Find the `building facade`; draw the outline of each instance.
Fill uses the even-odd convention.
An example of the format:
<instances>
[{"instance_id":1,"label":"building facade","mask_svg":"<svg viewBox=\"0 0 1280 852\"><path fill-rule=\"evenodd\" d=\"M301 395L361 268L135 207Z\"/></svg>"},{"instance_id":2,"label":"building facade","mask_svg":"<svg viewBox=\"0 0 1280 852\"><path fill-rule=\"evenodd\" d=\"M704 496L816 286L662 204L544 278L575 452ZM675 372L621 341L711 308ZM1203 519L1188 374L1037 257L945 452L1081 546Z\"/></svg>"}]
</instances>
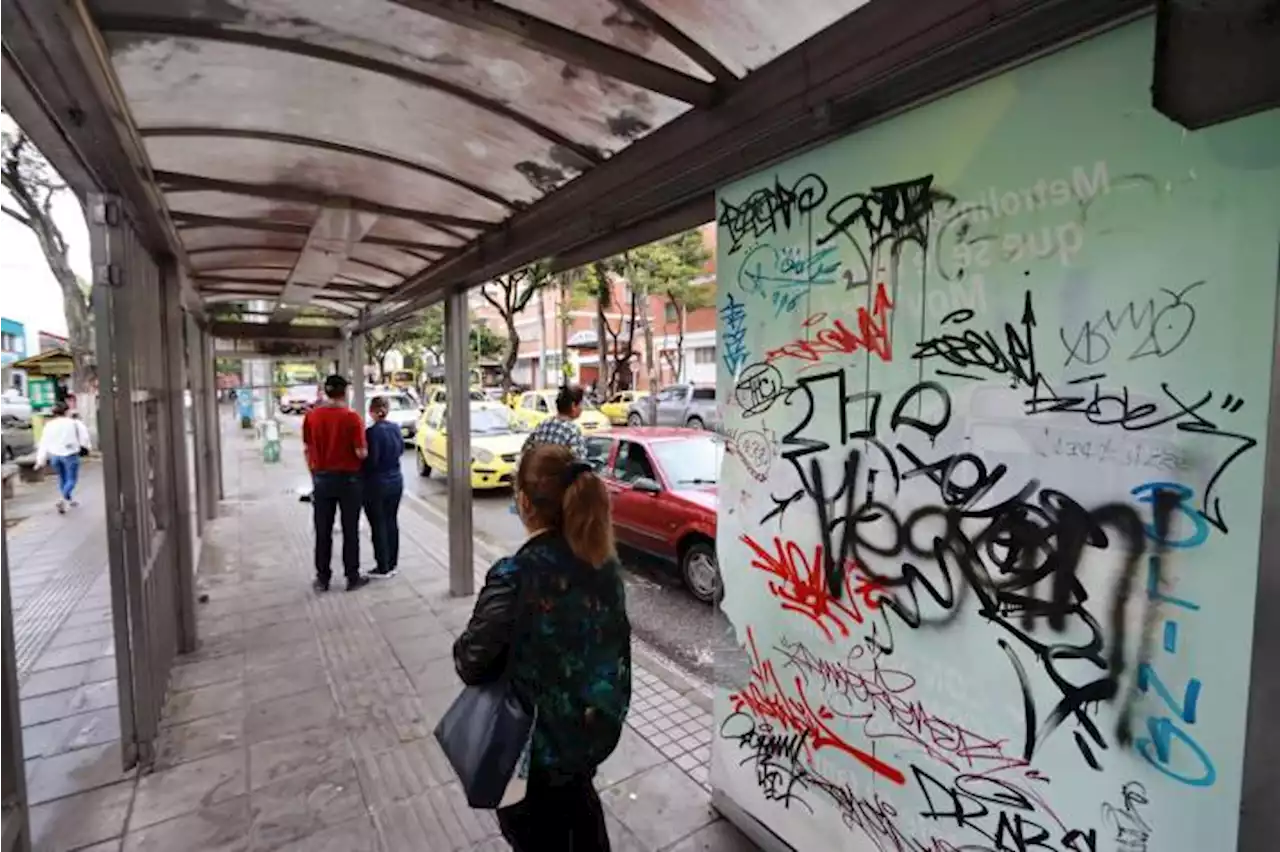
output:
<instances>
[{"instance_id":1,"label":"building facade","mask_svg":"<svg viewBox=\"0 0 1280 852\"><path fill-rule=\"evenodd\" d=\"M27 351L25 327L23 323L9 318L0 318L0 366L3 376L0 380L4 390L15 389L25 393L25 378L23 370L13 370L11 364L26 357Z\"/></svg>"},{"instance_id":2,"label":"building facade","mask_svg":"<svg viewBox=\"0 0 1280 852\"><path fill-rule=\"evenodd\" d=\"M539 292L515 318L514 326L519 342L512 378L516 384L536 388L559 386L564 375L581 384L595 384L600 374L596 305L593 299L581 297L564 306L562 323L562 292L553 285ZM648 309L654 343L655 379L658 386L684 381L714 383L717 354L715 308L709 307L686 312L683 346L683 375L680 371L680 326L678 312L662 295L650 295ZM607 346L616 346L618 351L625 351L630 334L630 283L618 278L612 284L612 299L605 313ZM643 327L638 324L634 332L633 354L623 385L648 390ZM471 305L475 321L504 336L508 333L500 313L477 290L472 290ZM705 284L716 287L714 223L709 223L700 229L711 259L707 262Z\"/></svg>"}]
</instances>

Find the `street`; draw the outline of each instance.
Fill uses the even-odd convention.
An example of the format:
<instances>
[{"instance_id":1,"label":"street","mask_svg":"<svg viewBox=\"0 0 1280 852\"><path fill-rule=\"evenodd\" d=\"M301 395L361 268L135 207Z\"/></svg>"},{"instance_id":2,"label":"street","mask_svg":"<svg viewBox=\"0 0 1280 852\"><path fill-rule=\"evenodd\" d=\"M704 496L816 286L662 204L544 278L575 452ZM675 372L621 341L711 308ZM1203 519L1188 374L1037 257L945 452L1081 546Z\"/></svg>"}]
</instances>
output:
<instances>
[{"instance_id":1,"label":"street","mask_svg":"<svg viewBox=\"0 0 1280 852\"><path fill-rule=\"evenodd\" d=\"M731 626L720 611L697 601L685 589L674 566L631 552L622 552L629 615L635 635L669 658L708 682L713 680L713 654L722 646L733 648ZM511 511L512 496L510 490L474 491L473 509L476 538L503 553L511 552L524 541L525 533L518 516ZM443 515L447 510L447 480L438 473L426 478L419 476L413 448L406 448L402 461L406 498L401 511L421 510L409 496L416 497Z\"/></svg>"},{"instance_id":2,"label":"street","mask_svg":"<svg viewBox=\"0 0 1280 852\"><path fill-rule=\"evenodd\" d=\"M623 551L619 554L623 561L629 613L634 634L657 651L700 678L712 683L716 650L735 648L730 623L720 611L697 601L687 592L679 578L676 567L634 552ZM525 539L524 530L517 515L511 511L512 496L510 490L474 491L473 508L476 539L496 552L512 553ZM401 462L406 495L401 511L433 512L442 516L447 515L447 480L437 472L426 478L419 476L413 448L407 446ZM286 431L299 435L302 417L276 414L286 426Z\"/></svg>"}]
</instances>

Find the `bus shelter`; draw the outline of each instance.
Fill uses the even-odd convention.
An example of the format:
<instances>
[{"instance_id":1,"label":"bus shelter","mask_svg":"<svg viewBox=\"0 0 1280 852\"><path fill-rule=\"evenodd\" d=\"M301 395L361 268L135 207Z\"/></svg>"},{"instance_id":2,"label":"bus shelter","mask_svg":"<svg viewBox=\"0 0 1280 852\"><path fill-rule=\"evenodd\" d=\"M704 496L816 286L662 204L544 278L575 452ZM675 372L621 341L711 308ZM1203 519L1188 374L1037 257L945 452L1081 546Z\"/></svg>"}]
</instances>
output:
<instances>
[{"instance_id":1,"label":"bus shelter","mask_svg":"<svg viewBox=\"0 0 1280 852\"><path fill-rule=\"evenodd\" d=\"M737 179L1015 66L1138 19L1157 20L1150 74L1155 108L1189 129L1245 114L1276 102L1275 15L1266 1L1197 4L1135 0L815 0L787 5L703 0L359 0L355 2L143 0L6 0L3 9L3 105L79 195L89 222L101 397L99 424L110 495L110 546L124 761L147 766L174 656L197 648L194 612L195 545L200 527L216 511L219 478L214 353L270 358L281 347L331 360L359 381L361 335L436 302L445 303L447 385L454 400L467 397L467 288L538 260L559 271L719 217L731 237L761 238L815 202L812 193L780 186L731 211L716 208L716 192ZM471 496L464 476L449 482L451 591L471 593ZM450 469L464 469L470 454L467 406L449 408ZM7 789L17 818L5 820L5 840L21 837L22 791ZM195 437L190 449L183 433L185 389L194 395ZM255 315L213 320L214 307L229 304Z\"/></svg>"}]
</instances>

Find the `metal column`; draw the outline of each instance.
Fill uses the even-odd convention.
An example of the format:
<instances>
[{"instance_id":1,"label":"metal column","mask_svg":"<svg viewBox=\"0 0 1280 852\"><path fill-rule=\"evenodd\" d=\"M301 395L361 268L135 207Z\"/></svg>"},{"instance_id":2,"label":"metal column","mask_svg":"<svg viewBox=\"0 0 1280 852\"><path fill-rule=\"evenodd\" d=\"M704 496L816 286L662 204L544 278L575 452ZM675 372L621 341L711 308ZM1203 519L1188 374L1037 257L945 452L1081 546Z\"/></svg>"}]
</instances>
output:
<instances>
[{"instance_id":1,"label":"metal column","mask_svg":"<svg viewBox=\"0 0 1280 852\"><path fill-rule=\"evenodd\" d=\"M469 315L466 290L458 288L445 299L445 365L446 371L449 558L450 593L455 596L467 596L474 592L472 491L470 476L471 450L470 442L469 365Z\"/></svg>"},{"instance_id":2,"label":"metal column","mask_svg":"<svg viewBox=\"0 0 1280 852\"><path fill-rule=\"evenodd\" d=\"M206 328L201 330L201 344L205 368L206 413L209 441L206 462L208 469L207 480L211 485L206 508L206 518L211 521L217 518L217 503L225 496L223 478L221 447L221 417L217 393L217 381L214 351L214 340Z\"/></svg>"},{"instance_id":3,"label":"metal column","mask_svg":"<svg viewBox=\"0 0 1280 852\"><path fill-rule=\"evenodd\" d=\"M208 448L208 422L206 414L205 382L206 376L202 331L192 315L184 314L185 365L190 384L194 433L193 448L196 503L193 509L195 527L197 536L203 538L206 517L208 494L211 490L206 459Z\"/></svg>"},{"instance_id":4,"label":"metal column","mask_svg":"<svg viewBox=\"0 0 1280 852\"><path fill-rule=\"evenodd\" d=\"M344 338L337 348L337 374L345 378L350 379L350 374L351 350L349 338Z\"/></svg>"},{"instance_id":5,"label":"metal column","mask_svg":"<svg viewBox=\"0 0 1280 852\"><path fill-rule=\"evenodd\" d=\"M352 407L364 417L366 409L364 370L363 361L364 337L361 333L350 338L350 362L352 366L352 373L351 380L353 384Z\"/></svg>"},{"instance_id":6,"label":"metal column","mask_svg":"<svg viewBox=\"0 0 1280 852\"><path fill-rule=\"evenodd\" d=\"M118 233L120 210L115 198L99 195L88 198L91 253L94 275L92 294L99 373L99 435L102 454L107 526L107 544L114 631L122 757L126 769L138 762L137 730L134 706L132 638L128 616L130 589L127 565L138 561L128 529L137 507L126 505L125 484L132 468L131 442L127 427L116 414L129 403L133 389L130 359L117 351L124 343L117 339L117 315L124 312L117 304L117 292L124 276L112 258L121 251Z\"/></svg>"},{"instance_id":7,"label":"metal column","mask_svg":"<svg viewBox=\"0 0 1280 852\"><path fill-rule=\"evenodd\" d=\"M183 331L184 313L181 304L181 285L178 268L171 258L160 263L159 291L161 312L161 344L165 353L164 397L161 402L167 410L167 427L169 435L169 452L165 460L172 466L171 475L165 478L170 486L168 498L172 521L170 528L174 542L174 613L178 653L190 653L196 649L197 642L195 600L195 555L193 545L193 525L185 420L186 360Z\"/></svg>"},{"instance_id":8,"label":"metal column","mask_svg":"<svg viewBox=\"0 0 1280 852\"><path fill-rule=\"evenodd\" d=\"M182 420L173 416L175 390L180 413L180 370L181 355L176 349L176 284L145 248L123 215L117 198L96 194L89 198L91 247L94 275L93 293L102 403L100 409L109 560L123 760L125 768L151 764L170 669L182 640L178 597L182 582L183 547L191 548L191 537L180 530L181 504L190 500L177 486L186 476L185 464L174 467L186 450Z\"/></svg>"},{"instance_id":9,"label":"metal column","mask_svg":"<svg viewBox=\"0 0 1280 852\"><path fill-rule=\"evenodd\" d=\"M3 623L0 637L3 674L3 718L0 722L2 729L2 766L0 770L0 781L2 785L2 836L0 840L0 852L30 852L31 846L29 812L27 797L18 681L17 681L7 549L7 537L0 529L0 567L3 585L1 606Z\"/></svg>"}]
</instances>

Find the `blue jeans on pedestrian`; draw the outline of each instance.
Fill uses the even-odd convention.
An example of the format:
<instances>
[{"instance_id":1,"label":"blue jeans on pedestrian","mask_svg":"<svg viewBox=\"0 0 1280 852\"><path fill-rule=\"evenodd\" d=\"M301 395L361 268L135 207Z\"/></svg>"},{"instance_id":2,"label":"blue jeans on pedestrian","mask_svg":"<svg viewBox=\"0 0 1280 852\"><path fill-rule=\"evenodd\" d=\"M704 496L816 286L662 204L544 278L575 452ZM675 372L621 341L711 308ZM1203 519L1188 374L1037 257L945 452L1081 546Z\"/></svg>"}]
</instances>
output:
<instances>
[{"instance_id":1,"label":"blue jeans on pedestrian","mask_svg":"<svg viewBox=\"0 0 1280 852\"><path fill-rule=\"evenodd\" d=\"M73 493L78 481L80 459L78 454L51 456L49 460L50 465L58 475L59 492L63 500L68 501L73 500Z\"/></svg>"},{"instance_id":2,"label":"blue jeans on pedestrian","mask_svg":"<svg viewBox=\"0 0 1280 852\"><path fill-rule=\"evenodd\" d=\"M363 485L363 494L365 513L369 520L373 546L377 568L384 572L396 569L398 565L399 537L398 520L398 509L403 495L403 479L399 475L389 478L368 478Z\"/></svg>"}]
</instances>

